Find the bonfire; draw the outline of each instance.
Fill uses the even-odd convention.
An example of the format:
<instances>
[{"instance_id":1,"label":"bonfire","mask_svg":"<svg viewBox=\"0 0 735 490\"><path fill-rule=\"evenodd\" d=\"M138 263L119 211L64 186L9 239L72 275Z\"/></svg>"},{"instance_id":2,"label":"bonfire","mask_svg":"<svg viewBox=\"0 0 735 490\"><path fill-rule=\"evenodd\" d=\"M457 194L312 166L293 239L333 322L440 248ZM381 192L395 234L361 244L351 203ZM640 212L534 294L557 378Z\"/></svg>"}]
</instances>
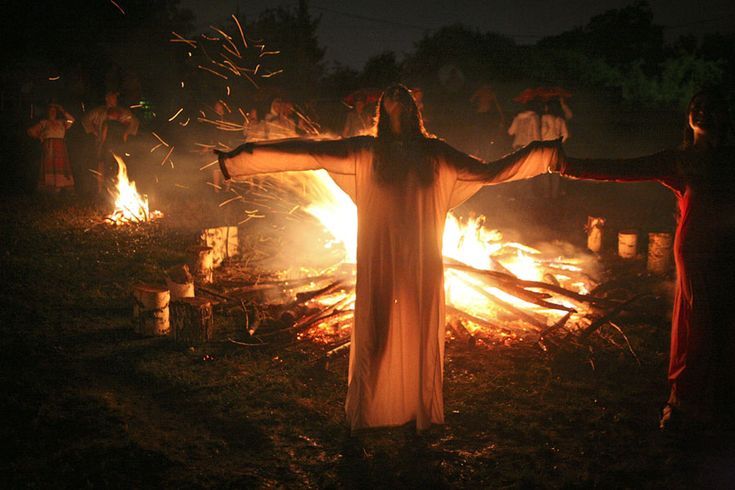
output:
<instances>
[{"instance_id":1,"label":"bonfire","mask_svg":"<svg viewBox=\"0 0 735 490\"><path fill-rule=\"evenodd\" d=\"M106 219L107 222L114 225L122 225L130 223L140 223L147 222L164 216L160 211L149 211L148 196L139 194L136 188L135 182L129 180L127 173L127 168L124 162L119 156L113 154L118 166L118 171L115 183L115 187L109 191L114 201L114 210Z\"/></svg>"},{"instance_id":2,"label":"bonfire","mask_svg":"<svg viewBox=\"0 0 735 490\"><path fill-rule=\"evenodd\" d=\"M506 240L501 232L487 227L484 216L474 215L462 218L450 213L447 218L443 240L447 323L449 335L480 343L513 340L539 339L551 332L580 331L593 325L589 315L596 306L612 306L588 294L598 283L588 271L596 261L588 254L573 252L571 257L564 254L576 250L569 245L535 248L516 241ZM259 322L248 329L251 335L265 340L284 332L295 334L297 338L343 349L348 345L354 315L357 212L354 203L334 182L325 171L291 173L274 178L275 185L289 189L291 194L301 194L307 203L300 207L313 218L314 226L322 229L307 233L314 240L324 233L324 257L335 257L335 249L342 249L340 261L325 268L310 270L301 266L276 274L279 280L258 282L245 289L270 287L281 291L286 298L283 308L287 318L294 318L294 322ZM233 284L238 274L248 273L233 265L231 271L219 275L231 277L226 282ZM252 187L262 188L262 181Z\"/></svg>"}]
</instances>

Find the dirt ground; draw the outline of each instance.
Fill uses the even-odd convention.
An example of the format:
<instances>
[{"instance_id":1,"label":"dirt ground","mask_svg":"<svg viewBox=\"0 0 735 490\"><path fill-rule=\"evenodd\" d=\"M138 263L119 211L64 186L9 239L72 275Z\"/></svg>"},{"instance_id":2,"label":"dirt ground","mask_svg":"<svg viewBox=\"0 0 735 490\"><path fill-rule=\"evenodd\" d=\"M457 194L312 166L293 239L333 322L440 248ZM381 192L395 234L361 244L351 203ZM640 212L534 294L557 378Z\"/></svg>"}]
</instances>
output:
<instances>
[{"instance_id":1,"label":"dirt ground","mask_svg":"<svg viewBox=\"0 0 735 490\"><path fill-rule=\"evenodd\" d=\"M410 427L350 434L342 414L348 367L345 355L324 363L323 347L307 342L284 342L249 348L223 340L196 347L177 345L168 338L142 338L132 332L130 286L137 280L159 280L162 269L186 259L186 248L195 243L199 228L215 213L225 222L228 218L211 196L194 203L173 199L162 205L166 218L151 224L114 229L101 223L109 204L75 196L48 198L33 195L2 198L0 267L4 284L0 293L2 349L2 440L6 450L0 466L4 488L42 487L185 488L726 488L735 486L735 451L718 438L664 435L657 428L660 410L667 395L666 372L671 278L647 280L639 261L621 268L609 255L601 259L632 278L630 288L656 293L642 313L619 320L638 359L627 349L593 335L588 343L544 350L531 343L478 347L451 340L447 346L445 377L446 423L419 435ZM584 239L581 226L587 214L606 207L612 230L629 220L633 200L636 225L650 228L670 226L671 199L649 187L626 186L623 191L574 184L558 202L532 202L490 192L466 205L496 212L500 228L511 219L524 222L545 238L552 234L581 246ZM611 329L605 335L622 342ZM237 317L216 320L237 323Z\"/></svg>"}]
</instances>

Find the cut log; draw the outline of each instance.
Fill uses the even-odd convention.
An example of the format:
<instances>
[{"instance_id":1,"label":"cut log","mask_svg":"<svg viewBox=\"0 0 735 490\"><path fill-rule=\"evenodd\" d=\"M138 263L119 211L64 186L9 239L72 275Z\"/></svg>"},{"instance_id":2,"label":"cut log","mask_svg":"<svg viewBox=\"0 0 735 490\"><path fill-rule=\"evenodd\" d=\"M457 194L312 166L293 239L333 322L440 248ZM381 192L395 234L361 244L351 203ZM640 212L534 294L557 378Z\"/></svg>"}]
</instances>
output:
<instances>
[{"instance_id":1,"label":"cut log","mask_svg":"<svg viewBox=\"0 0 735 490\"><path fill-rule=\"evenodd\" d=\"M624 259L634 259L637 255L637 230L631 229L623 230L618 233L618 255Z\"/></svg>"},{"instance_id":2,"label":"cut log","mask_svg":"<svg viewBox=\"0 0 735 490\"><path fill-rule=\"evenodd\" d=\"M212 247L213 251L213 267L219 267L224 259L235 257L239 254L238 229L236 226L225 226L223 227L209 228L202 231L201 236L201 243L205 246Z\"/></svg>"},{"instance_id":3,"label":"cut log","mask_svg":"<svg viewBox=\"0 0 735 490\"><path fill-rule=\"evenodd\" d=\"M191 345L200 344L211 340L213 335L213 323L212 302L204 298L193 297L180 299L171 302L171 322L173 337L176 342L185 343Z\"/></svg>"},{"instance_id":4,"label":"cut log","mask_svg":"<svg viewBox=\"0 0 735 490\"><path fill-rule=\"evenodd\" d=\"M588 216L587 222L584 228L588 235L587 242L587 248L593 252L598 253L602 250L603 233L603 229L605 222L605 218L599 217Z\"/></svg>"},{"instance_id":5,"label":"cut log","mask_svg":"<svg viewBox=\"0 0 735 490\"><path fill-rule=\"evenodd\" d=\"M138 284L133 287L133 297L134 301L133 314L134 328L137 334L149 336L159 336L168 334L170 330L169 317L169 308L170 294L169 290L163 287L146 284Z\"/></svg>"},{"instance_id":6,"label":"cut log","mask_svg":"<svg viewBox=\"0 0 735 490\"><path fill-rule=\"evenodd\" d=\"M649 241L647 260L647 270L654 274L664 274L669 270L671 263L673 238L670 233L648 233Z\"/></svg>"},{"instance_id":7,"label":"cut log","mask_svg":"<svg viewBox=\"0 0 735 490\"><path fill-rule=\"evenodd\" d=\"M197 284L211 284L213 281L214 255L214 248L206 246L192 248L193 260L193 265L194 277Z\"/></svg>"},{"instance_id":8,"label":"cut log","mask_svg":"<svg viewBox=\"0 0 735 490\"><path fill-rule=\"evenodd\" d=\"M166 284L170 291L172 301L173 300L188 297L194 297L194 281L192 275L190 274L188 265L184 264L170 268L166 272Z\"/></svg>"}]
</instances>

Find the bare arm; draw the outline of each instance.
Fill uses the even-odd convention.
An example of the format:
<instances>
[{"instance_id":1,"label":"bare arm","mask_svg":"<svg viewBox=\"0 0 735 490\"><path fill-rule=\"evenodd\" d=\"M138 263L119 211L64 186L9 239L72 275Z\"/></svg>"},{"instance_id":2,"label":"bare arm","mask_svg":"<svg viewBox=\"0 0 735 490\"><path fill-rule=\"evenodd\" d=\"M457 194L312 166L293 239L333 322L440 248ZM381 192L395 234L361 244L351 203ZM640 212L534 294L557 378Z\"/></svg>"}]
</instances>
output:
<instances>
[{"instance_id":1,"label":"bare arm","mask_svg":"<svg viewBox=\"0 0 735 490\"><path fill-rule=\"evenodd\" d=\"M448 160L457 170L457 177L459 181L479 182L486 184L491 184L530 178L547 172L556 165L559 159L561 146L559 140L551 141L536 141L519 150L508 155L498 160L487 163L453 149L448 156Z\"/></svg>"},{"instance_id":2,"label":"bare arm","mask_svg":"<svg viewBox=\"0 0 735 490\"><path fill-rule=\"evenodd\" d=\"M38 123L33 126L32 126L27 129L27 133L31 138L36 139L40 139L41 132L42 128L42 122L38 122Z\"/></svg>"},{"instance_id":3,"label":"bare arm","mask_svg":"<svg viewBox=\"0 0 735 490\"><path fill-rule=\"evenodd\" d=\"M135 136L138 130L140 122L137 117L135 117L129 109L124 109L124 114L121 122L125 123L126 129L123 135L124 142L126 141L130 135Z\"/></svg>"},{"instance_id":4,"label":"bare arm","mask_svg":"<svg viewBox=\"0 0 735 490\"><path fill-rule=\"evenodd\" d=\"M561 166L560 171L562 175L575 178L583 179L628 182L657 180L670 185L677 174L678 151L666 150L650 155L625 159L584 159L567 157Z\"/></svg>"},{"instance_id":5,"label":"bare arm","mask_svg":"<svg viewBox=\"0 0 735 490\"><path fill-rule=\"evenodd\" d=\"M91 110L84 115L81 120L82 125L86 133L98 137L102 123L106 117L106 109L103 107L98 107Z\"/></svg>"},{"instance_id":6,"label":"bare arm","mask_svg":"<svg viewBox=\"0 0 735 490\"><path fill-rule=\"evenodd\" d=\"M285 171L296 171L325 169L332 173L347 175L354 175L355 169L356 152L360 142L365 140L365 137L340 140L320 140L290 139L277 141L254 143L247 143L230 152L215 151L218 155L221 170L227 179L237 179L255 174Z\"/></svg>"},{"instance_id":7,"label":"bare arm","mask_svg":"<svg viewBox=\"0 0 735 490\"><path fill-rule=\"evenodd\" d=\"M561 97L560 100L560 104L564 114L565 120L569 120L573 117L573 113L569 106L567 104L565 100L565 98Z\"/></svg>"}]
</instances>

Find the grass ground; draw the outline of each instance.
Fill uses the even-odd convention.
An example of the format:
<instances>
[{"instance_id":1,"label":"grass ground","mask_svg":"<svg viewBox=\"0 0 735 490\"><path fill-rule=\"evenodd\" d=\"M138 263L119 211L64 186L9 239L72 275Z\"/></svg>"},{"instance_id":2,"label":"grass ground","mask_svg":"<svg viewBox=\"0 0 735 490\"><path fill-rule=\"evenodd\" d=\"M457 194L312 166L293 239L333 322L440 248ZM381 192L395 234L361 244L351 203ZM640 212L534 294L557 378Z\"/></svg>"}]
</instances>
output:
<instances>
[{"instance_id":1,"label":"grass ground","mask_svg":"<svg viewBox=\"0 0 735 490\"><path fill-rule=\"evenodd\" d=\"M641 364L625 349L594 339L589 346L547 350L523 344L479 348L452 341L447 346L445 378L446 423L418 436L410 427L373 431L351 436L342 416L348 363L344 356L324 364L319 346L302 342L248 348L222 341L194 348L176 345L167 338L140 338L131 330L129 290L133 281L159 278L161 269L182 261L185 248L195 241L199 224L217 208L215 201L188 208L180 201L166 206L167 218L150 225L120 229L99 225L105 208L83 198L8 197L1 200L2 248L0 263L4 285L0 297L2 316L2 440L7 452L0 465L4 488L34 487L319 488L725 488L735 485L734 448L707 440L662 435L657 428L658 414L667 395L668 300L651 304L646 318L629 318L622 323ZM601 188L594 188L553 206L516 205L513 212L579 239L585 206Z\"/></svg>"}]
</instances>

